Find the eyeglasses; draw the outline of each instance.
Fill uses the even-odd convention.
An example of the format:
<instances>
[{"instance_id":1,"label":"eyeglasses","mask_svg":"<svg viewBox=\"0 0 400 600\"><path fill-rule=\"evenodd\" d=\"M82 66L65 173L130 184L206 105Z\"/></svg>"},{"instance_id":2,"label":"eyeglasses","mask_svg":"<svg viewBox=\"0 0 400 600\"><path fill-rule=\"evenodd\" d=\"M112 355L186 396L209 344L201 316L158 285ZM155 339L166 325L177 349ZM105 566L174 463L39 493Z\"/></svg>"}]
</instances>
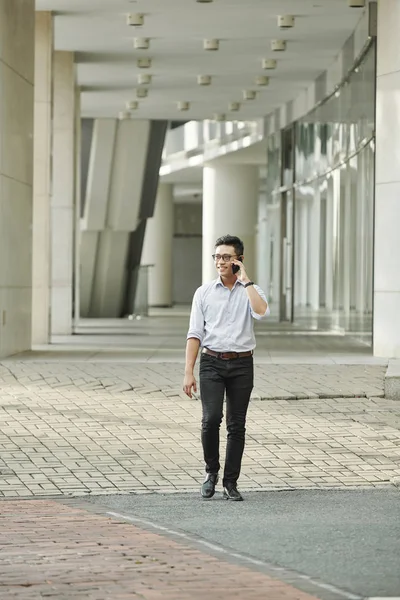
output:
<instances>
[{"instance_id":1,"label":"eyeglasses","mask_svg":"<svg viewBox=\"0 0 400 600\"><path fill-rule=\"evenodd\" d=\"M217 262L221 260L222 258L223 262L229 262L238 255L230 255L226 254L222 255L217 254L213 254L212 257L215 262Z\"/></svg>"}]
</instances>

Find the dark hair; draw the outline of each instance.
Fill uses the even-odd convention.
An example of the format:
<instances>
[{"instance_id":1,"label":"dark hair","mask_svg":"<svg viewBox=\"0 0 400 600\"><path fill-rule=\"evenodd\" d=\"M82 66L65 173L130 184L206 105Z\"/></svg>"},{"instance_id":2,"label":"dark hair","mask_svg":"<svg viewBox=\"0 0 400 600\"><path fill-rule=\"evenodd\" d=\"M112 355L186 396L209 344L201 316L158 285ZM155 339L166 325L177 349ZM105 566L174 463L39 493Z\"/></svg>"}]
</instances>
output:
<instances>
[{"instance_id":1,"label":"dark hair","mask_svg":"<svg viewBox=\"0 0 400 600\"><path fill-rule=\"evenodd\" d=\"M242 241L237 236L233 236L228 234L217 239L215 243L215 248L221 245L233 246L235 248L235 252L237 256L242 256L244 252L244 245Z\"/></svg>"}]
</instances>

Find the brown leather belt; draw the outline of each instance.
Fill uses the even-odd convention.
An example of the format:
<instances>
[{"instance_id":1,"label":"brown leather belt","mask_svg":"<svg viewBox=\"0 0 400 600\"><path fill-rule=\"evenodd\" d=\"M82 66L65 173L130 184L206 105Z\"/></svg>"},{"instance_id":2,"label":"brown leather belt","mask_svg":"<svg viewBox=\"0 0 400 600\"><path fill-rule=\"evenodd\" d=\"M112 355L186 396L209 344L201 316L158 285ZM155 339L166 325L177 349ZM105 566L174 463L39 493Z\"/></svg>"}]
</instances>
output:
<instances>
[{"instance_id":1,"label":"brown leather belt","mask_svg":"<svg viewBox=\"0 0 400 600\"><path fill-rule=\"evenodd\" d=\"M235 352L216 352L207 348L203 348L202 353L210 355L224 360L235 359L243 357L248 357L253 355L253 351Z\"/></svg>"}]
</instances>

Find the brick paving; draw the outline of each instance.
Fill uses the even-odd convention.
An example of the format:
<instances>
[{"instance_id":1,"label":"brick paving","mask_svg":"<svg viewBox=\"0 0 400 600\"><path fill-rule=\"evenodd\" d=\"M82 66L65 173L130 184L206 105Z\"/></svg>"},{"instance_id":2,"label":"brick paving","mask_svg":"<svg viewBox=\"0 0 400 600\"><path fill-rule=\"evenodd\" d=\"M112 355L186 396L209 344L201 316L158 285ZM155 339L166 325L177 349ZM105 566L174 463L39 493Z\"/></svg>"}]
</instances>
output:
<instances>
[{"instance_id":1,"label":"brick paving","mask_svg":"<svg viewBox=\"0 0 400 600\"><path fill-rule=\"evenodd\" d=\"M200 418L200 402L188 399L181 390L182 364L55 362L8 360L0 364L0 496L7 498L40 496L189 491L198 490L203 471L199 430ZM400 474L400 403L383 398L383 378L386 367L375 365L257 365L256 386L249 413L246 448L240 485L242 490L266 490L302 488L334 488L390 485Z\"/></svg>"},{"instance_id":2,"label":"brick paving","mask_svg":"<svg viewBox=\"0 0 400 600\"><path fill-rule=\"evenodd\" d=\"M274 600L316 600L313 596L265 574L237 564L230 563L168 538L107 517L51 501L34 500L30 501L3 501L0 516L0 528L2 535L0 541L0 598L6 600L68 599L107 600L139 599L144 600L203 600L209 599L229 600L233 598L251 600L270 598Z\"/></svg>"}]
</instances>

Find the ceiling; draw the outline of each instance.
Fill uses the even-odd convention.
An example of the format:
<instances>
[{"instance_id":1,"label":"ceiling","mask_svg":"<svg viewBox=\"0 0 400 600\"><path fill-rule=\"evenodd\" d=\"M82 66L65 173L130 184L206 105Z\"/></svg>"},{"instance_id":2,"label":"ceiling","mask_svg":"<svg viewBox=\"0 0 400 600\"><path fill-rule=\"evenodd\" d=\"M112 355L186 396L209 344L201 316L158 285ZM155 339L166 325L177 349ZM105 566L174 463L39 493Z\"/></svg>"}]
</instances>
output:
<instances>
[{"instance_id":1,"label":"ceiling","mask_svg":"<svg viewBox=\"0 0 400 600\"><path fill-rule=\"evenodd\" d=\"M193 0L36 0L36 10L55 11L55 46L57 50L75 51L78 83L82 90L82 111L84 117L117 117L127 101L136 100L137 77L138 73L151 73L153 78L147 98L139 101L139 109L132 112L133 118L199 120L213 118L214 113L225 113L227 118L244 120L262 117L283 103L292 99L330 65L361 17L361 10L348 8L347 0L217 0L201 4ZM280 31L277 24L277 15L294 14L295 28ZM129 27L126 23L127 13L143 13L146 19L143 27ZM214 52L202 50L205 37L220 39L220 49ZM133 37L150 38L150 50L134 50ZM286 39L286 52L273 52L270 47L271 39ZM274 58L278 61L276 70L264 72L260 64L263 58ZM136 59L143 57L152 57L152 69L138 69ZM242 92L246 89L259 90L255 101L242 101ZM257 87L253 80L260 75L270 75L269 87ZM198 86L197 75L212 75L212 86ZM189 101L191 106L188 112L178 112L177 101ZM241 101L241 111L229 114L228 104Z\"/></svg>"}]
</instances>

